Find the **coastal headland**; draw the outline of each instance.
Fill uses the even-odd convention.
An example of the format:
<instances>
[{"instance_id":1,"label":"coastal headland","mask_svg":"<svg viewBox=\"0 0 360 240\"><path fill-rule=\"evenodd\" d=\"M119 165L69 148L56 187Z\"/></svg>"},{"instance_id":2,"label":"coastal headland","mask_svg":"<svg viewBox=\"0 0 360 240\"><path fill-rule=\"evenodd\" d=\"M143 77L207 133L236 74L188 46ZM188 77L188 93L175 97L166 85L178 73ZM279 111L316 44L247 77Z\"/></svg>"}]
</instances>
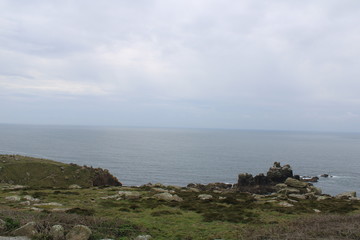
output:
<instances>
[{"instance_id":1,"label":"coastal headland","mask_svg":"<svg viewBox=\"0 0 360 240\"><path fill-rule=\"evenodd\" d=\"M240 173L235 184L216 183L202 184L191 183L186 186L165 186L159 183L139 186L122 186L121 182L107 170L72 164L65 164L49 160L13 155L0 155L0 236L25 236L32 239L54 240L111 239L358 239L360 231L356 223L360 221L360 200L354 191L333 196L325 194L318 188L294 174L290 166L274 163L267 173L254 176L247 173Z\"/></svg>"}]
</instances>

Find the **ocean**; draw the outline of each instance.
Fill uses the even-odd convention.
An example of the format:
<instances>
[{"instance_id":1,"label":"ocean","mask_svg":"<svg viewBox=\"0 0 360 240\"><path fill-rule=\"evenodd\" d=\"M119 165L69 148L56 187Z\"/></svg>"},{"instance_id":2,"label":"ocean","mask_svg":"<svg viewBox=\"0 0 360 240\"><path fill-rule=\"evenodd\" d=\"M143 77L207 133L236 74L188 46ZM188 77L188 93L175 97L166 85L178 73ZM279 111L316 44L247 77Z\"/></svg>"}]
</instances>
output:
<instances>
[{"instance_id":1,"label":"ocean","mask_svg":"<svg viewBox=\"0 0 360 240\"><path fill-rule=\"evenodd\" d=\"M360 194L360 133L291 132L287 131L267 131L200 129L139 128L101 127L57 126L15 125L0 124L0 154L17 154L50 159L63 162L109 169L124 185L142 185L150 182L184 186L190 183L206 183L217 182L236 183L238 174L247 172L253 174L266 173L275 161L285 164L290 164L295 174L306 176L318 176L325 173L333 176L328 178L321 178L315 185L321 188L324 192L332 195L347 191L356 191Z\"/></svg>"}]
</instances>

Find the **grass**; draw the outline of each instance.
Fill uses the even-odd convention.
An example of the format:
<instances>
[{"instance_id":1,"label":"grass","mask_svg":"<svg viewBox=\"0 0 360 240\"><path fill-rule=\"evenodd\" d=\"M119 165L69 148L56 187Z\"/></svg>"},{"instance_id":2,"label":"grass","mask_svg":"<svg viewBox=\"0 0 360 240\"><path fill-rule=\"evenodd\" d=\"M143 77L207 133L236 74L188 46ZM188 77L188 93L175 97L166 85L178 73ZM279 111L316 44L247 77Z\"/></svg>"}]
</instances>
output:
<instances>
[{"instance_id":1,"label":"grass","mask_svg":"<svg viewBox=\"0 0 360 240\"><path fill-rule=\"evenodd\" d=\"M47 160L37 159L35 163L29 163L30 158L18 156L5 157L0 155L0 179L5 176L8 182L18 174L25 178L31 177L38 173L40 177L32 178L32 183L26 189L11 189L7 184L0 185L0 218L5 220L5 228L0 231L1 235L9 235L12 230L30 221L35 221L42 233L35 237L39 240L49 240L49 230L52 225L59 224L63 225L67 233L75 224L81 224L89 226L93 232L91 240L110 238L119 240L132 239L139 234L149 234L155 239L202 239L206 240L211 239L360 239L360 201L351 201L343 199L329 199L321 201L309 200L299 200L295 202L284 195L268 196L258 199L250 194L235 192L217 192L207 191L193 192L185 188L163 187L182 198L183 202L170 202L154 199L153 195L157 193L150 186L142 187L84 187L80 189L68 189L69 179L59 181L55 190L50 182L40 186L36 184L42 180L43 175L37 171L52 171L53 179L74 174L74 184L76 179L87 179L87 173L72 165L67 165ZM130 199L115 197L119 191L134 191L142 193L140 199ZM29 205L24 205L26 194L39 199L41 206L34 202ZM280 200L290 202L294 205L288 208L277 205ZM209 194L214 197L210 200L202 200L197 197L201 194ZM5 200L10 196L18 196L22 199L18 201ZM62 205L46 205L46 203L57 203ZM318 209L321 213L315 213L314 209ZM16 184L21 184L23 180L19 180Z\"/></svg>"},{"instance_id":2,"label":"grass","mask_svg":"<svg viewBox=\"0 0 360 240\"><path fill-rule=\"evenodd\" d=\"M97 182L101 182L102 176L104 181L107 182L104 179L111 179L112 176L109 178L109 173L101 169L94 169L90 167L84 167L73 164L66 164L50 160L28 157L17 155L0 155L0 178L3 182L11 184L25 185L32 188L67 188L71 185L75 184L84 187L91 187Z\"/></svg>"},{"instance_id":3,"label":"grass","mask_svg":"<svg viewBox=\"0 0 360 240\"><path fill-rule=\"evenodd\" d=\"M331 199L322 201L304 200L296 202L292 208L281 207L274 203L265 202L272 199L268 197L257 200L250 194L232 192L226 193L202 192L197 193L180 189L169 188L184 200L183 202L169 202L157 200L151 197L157 193L148 189L133 187L115 187L103 188L91 187L93 188L73 189L69 190L37 189L28 188L24 190L0 190L0 202L2 211L0 215L2 219L9 217L22 224L27 221L34 220L39 223L42 229L48 229L51 224L63 224L67 231L75 224L86 224L93 230L93 240L103 238L130 239L139 234L150 234L155 239L250 239L250 235L260 237L255 239L267 239L271 235L279 237L291 235L284 230L297 227L293 222L306 221L330 217L328 221L338 221L332 216L336 216L340 218L352 218L359 213L360 205L358 201L354 201ZM5 197L15 195L22 196L29 195L39 198L42 203L57 202L64 206L36 206L46 211L40 213L29 210L31 206L21 205L21 201L17 202L6 201ZM124 199L118 200L114 198L104 199L104 197L112 196L121 190L141 192L142 198L138 199ZM196 196L200 194L212 194L213 200L201 200ZM62 208L65 212L52 212L57 208ZM321 215L315 213L314 209L321 210ZM12 213L6 215L7 211ZM310 232L316 229L309 229Z\"/></svg>"}]
</instances>

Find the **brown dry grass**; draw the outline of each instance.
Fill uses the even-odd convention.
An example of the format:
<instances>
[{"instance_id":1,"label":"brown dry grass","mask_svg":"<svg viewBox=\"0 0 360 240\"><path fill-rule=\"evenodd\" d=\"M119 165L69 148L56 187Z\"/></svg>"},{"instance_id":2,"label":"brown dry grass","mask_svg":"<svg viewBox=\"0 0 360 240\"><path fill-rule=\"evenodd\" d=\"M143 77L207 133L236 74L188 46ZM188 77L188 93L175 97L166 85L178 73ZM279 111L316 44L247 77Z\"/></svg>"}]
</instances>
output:
<instances>
[{"instance_id":1,"label":"brown dry grass","mask_svg":"<svg viewBox=\"0 0 360 240\"><path fill-rule=\"evenodd\" d=\"M348 216L342 215L321 215L303 218L293 221L265 228L251 228L244 231L243 239L256 240L299 240L328 239L333 240L360 239L360 214Z\"/></svg>"}]
</instances>

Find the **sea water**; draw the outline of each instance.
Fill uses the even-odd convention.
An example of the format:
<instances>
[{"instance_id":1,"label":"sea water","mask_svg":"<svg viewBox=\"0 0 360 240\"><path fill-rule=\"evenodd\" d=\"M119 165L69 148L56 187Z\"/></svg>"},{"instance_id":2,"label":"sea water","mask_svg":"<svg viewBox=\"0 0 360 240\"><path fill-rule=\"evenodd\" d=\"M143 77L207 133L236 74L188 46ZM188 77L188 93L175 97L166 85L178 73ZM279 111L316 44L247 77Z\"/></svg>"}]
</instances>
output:
<instances>
[{"instance_id":1,"label":"sea water","mask_svg":"<svg viewBox=\"0 0 360 240\"><path fill-rule=\"evenodd\" d=\"M260 131L201 129L134 128L102 127L10 125L0 124L0 154L18 154L55 160L63 162L109 169L124 185L139 185L149 183L158 183L184 186L190 183L202 183L219 182L236 183L238 174L247 172L253 174L266 173L268 169L275 161L291 165L295 174L313 176L318 176L322 174L330 174L330 178L320 178L319 182L315 184L328 194L335 194L347 191L356 191L360 193L360 133L291 132L285 131Z\"/></svg>"}]
</instances>

